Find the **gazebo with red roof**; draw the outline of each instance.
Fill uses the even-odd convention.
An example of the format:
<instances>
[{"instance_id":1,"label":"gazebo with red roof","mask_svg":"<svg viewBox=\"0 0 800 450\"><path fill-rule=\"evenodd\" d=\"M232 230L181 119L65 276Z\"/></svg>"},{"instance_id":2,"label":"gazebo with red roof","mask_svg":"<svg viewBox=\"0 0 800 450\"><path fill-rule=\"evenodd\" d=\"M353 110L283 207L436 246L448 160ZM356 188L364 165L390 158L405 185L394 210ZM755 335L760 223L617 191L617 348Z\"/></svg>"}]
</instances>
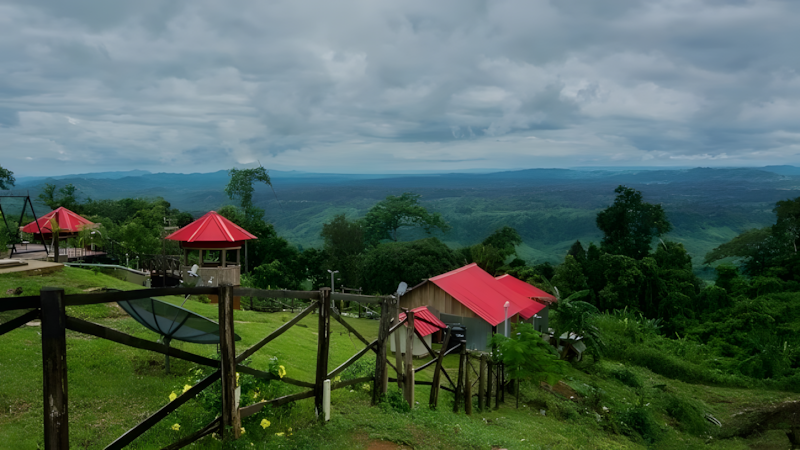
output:
<instances>
[{"instance_id":1,"label":"gazebo with red roof","mask_svg":"<svg viewBox=\"0 0 800 450\"><path fill-rule=\"evenodd\" d=\"M241 248L247 240L258 238L214 211L210 211L195 221L167 236L166 239L179 241L184 251L184 258L181 270L184 282L188 284L195 282L201 283L205 286L218 286L222 284L240 285L240 276ZM197 250L198 259L196 277L190 273L192 268L189 264L189 254ZM235 254L235 258L230 257Z\"/></svg>"},{"instance_id":2,"label":"gazebo with red roof","mask_svg":"<svg viewBox=\"0 0 800 450\"><path fill-rule=\"evenodd\" d=\"M98 225L63 207L60 207L55 210L26 225L20 229L22 232L37 235L41 235L45 239L52 239L53 235L51 220L54 219L59 229L59 239L65 239L76 236L81 230L97 228Z\"/></svg>"}]
</instances>

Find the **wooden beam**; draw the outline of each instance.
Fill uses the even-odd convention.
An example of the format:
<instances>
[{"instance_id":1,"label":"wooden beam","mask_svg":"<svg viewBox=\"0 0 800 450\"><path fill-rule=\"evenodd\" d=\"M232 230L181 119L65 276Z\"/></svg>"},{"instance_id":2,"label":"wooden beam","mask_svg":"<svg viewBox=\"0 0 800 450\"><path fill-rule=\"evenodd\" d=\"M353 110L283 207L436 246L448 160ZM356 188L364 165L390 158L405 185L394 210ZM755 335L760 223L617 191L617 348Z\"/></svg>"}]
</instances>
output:
<instances>
[{"instance_id":1,"label":"wooden beam","mask_svg":"<svg viewBox=\"0 0 800 450\"><path fill-rule=\"evenodd\" d=\"M373 347L373 346L379 341L375 340L366 347L354 355L331 372L327 374L327 379L332 379L333 378L345 370L352 364L359 359L365 354L370 351Z\"/></svg>"},{"instance_id":2,"label":"wooden beam","mask_svg":"<svg viewBox=\"0 0 800 450\"><path fill-rule=\"evenodd\" d=\"M341 315L335 311L331 310L332 317L336 320L343 326L351 333L355 335L361 342L368 346L370 343L367 339L362 336L358 331L345 321Z\"/></svg>"},{"instance_id":3,"label":"wooden beam","mask_svg":"<svg viewBox=\"0 0 800 450\"><path fill-rule=\"evenodd\" d=\"M279 406L288 403L303 399L314 397L314 390L311 390L303 392L289 395L266 401L253 404L239 410L241 418L243 419L259 412L265 405Z\"/></svg>"},{"instance_id":4,"label":"wooden beam","mask_svg":"<svg viewBox=\"0 0 800 450\"><path fill-rule=\"evenodd\" d=\"M336 300L351 301L360 303L371 304L379 304L383 302L383 297L377 296L369 296L354 294L333 292L332 291L331 296L332 300Z\"/></svg>"},{"instance_id":5,"label":"wooden beam","mask_svg":"<svg viewBox=\"0 0 800 450\"><path fill-rule=\"evenodd\" d=\"M390 321L389 308L389 299L384 298L381 304L381 312L379 324L378 341L375 347L372 348L376 351L376 357L375 380L373 388L372 404L375 405L380 401L380 397L388 391L388 376L386 342L388 338L388 333Z\"/></svg>"},{"instance_id":6,"label":"wooden beam","mask_svg":"<svg viewBox=\"0 0 800 450\"><path fill-rule=\"evenodd\" d=\"M236 362L240 363L249 357L268 343L282 334L301 320L306 316L311 313L318 304L318 302L314 302L289 321L279 327L263 339L246 350L236 357Z\"/></svg>"},{"instance_id":7,"label":"wooden beam","mask_svg":"<svg viewBox=\"0 0 800 450\"><path fill-rule=\"evenodd\" d=\"M40 317L40 309L35 309L19 316L4 323L0 324L0 336L15 329L27 323Z\"/></svg>"},{"instance_id":8,"label":"wooden beam","mask_svg":"<svg viewBox=\"0 0 800 450\"><path fill-rule=\"evenodd\" d=\"M472 414L472 386L470 374L470 370L465 367L464 373L465 372L464 376L465 380L464 391L465 412L468 416ZM469 367L469 359L467 355L466 350L461 354L464 355L465 363ZM463 346L466 348L466 345Z\"/></svg>"},{"instance_id":9,"label":"wooden beam","mask_svg":"<svg viewBox=\"0 0 800 450\"><path fill-rule=\"evenodd\" d=\"M183 438L178 441L163 448L162 450L178 450L214 432L218 432L221 421L221 417L217 417L203 428L192 434Z\"/></svg>"},{"instance_id":10,"label":"wooden beam","mask_svg":"<svg viewBox=\"0 0 800 450\"><path fill-rule=\"evenodd\" d=\"M405 371L404 376L404 396L411 409L413 409L415 404L414 395L414 385L413 350L413 345L415 333L414 320L416 314L412 311L407 311L406 316L408 325L406 331L405 359L404 364Z\"/></svg>"},{"instance_id":11,"label":"wooden beam","mask_svg":"<svg viewBox=\"0 0 800 450\"><path fill-rule=\"evenodd\" d=\"M118 450L125 447L141 435L178 408L193 398L214 382L220 379L221 372L217 370L199 382L194 386L163 407L128 431L106 447L105 450Z\"/></svg>"},{"instance_id":12,"label":"wooden beam","mask_svg":"<svg viewBox=\"0 0 800 450\"><path fill-rule=\"evenodd\" d=\"M40 308L41 304L40 300L40 296L35 296L15 297L3 298L0 304L0 312L24 309Z\"/></svg>"},{"instance_id":13,"label":"wooden beam","mask_svg":"<svg viewBox=\"0 0 800 450\"><path fill-rule=\"evenodd\" d=\"M451 335L451 329L447 327L441 349L437 359L436 367L434 371L433 382L428 405L435 408L438 404L438 396L441 384L440 381L440 376L443 369L442 364L447 346Z\"/></svg>"},{"instance_id":14,"label":"wooden beam","mask_svg":"<svg viewBox=\"0 0 800 450\"><path fill-rule=\"evenodd\" d=\"M233 286L228 284L219 287L219 316L222 395L222 418L221 433L223 440L229 437L236 440L241 436L241 421L236 394L236 361L233 304Z\"/></svg>"},{"instance_id":15,"label":"wooden beam","mask_svg":"<svg viewBox=\"0 0 800 450\"><path fill-rule=\"evenodd\" d=\"M403 378L404 374L403 363L401 356L400 346L401 340L399 333L395 333L396 330L407 320L407 316L402 322L399 317L400 313L399 304L399 298L393 305L393 316L395 324L389 331L390 336L394 333L395 348L396 373L398 388L402 390L403 388Z\"/></svg>"},{"instance_id":16,"label":"wooden beam","mask_svg":"<svg viewBox=\"0 0 800 450\"><path fill-rule=\"evenodd\" d=\"M315 392L315 405L317 417L322 419L323 391L323 385L328 373L329 350L330 340L330 313L331 307L330 288L323 288L320 292L321 299L318 317L318 344L317 361L314 394Z\"/></svg>"},{"instance_id":17,"label":"wooden beam","mask_svg":"<svg viewBox=\"0 0 800 450\"><path fill-rule=\"evenodd\" d=\"M234 289L234 295L239 296L265 298L302 299L319 300L319 291L303 291L281 290L265 290L252 288L236 287Z\"/></svg>"},{"instance_id":18,"label":"wooden beam","mask_svg":"<svg viewBox=\"0 0 800 450\"><path fill-rule=\"evenodd\" d=\"M461 398L463 394L464 380L464 361L466 354L466 341L461 339L460 346L460 353L458 378L458 383L456 387L455 400L453 408L453 412L458 412L459 404L461 402Z\"/></svg>"},{"instance_id":19,"label":"wooden beam","mask_svg":"<svg viewBox=\"0 0 800 450\"><path fill-rule=\"evenodd\" d=\"M219 289L215 287L173 287L171 288L164 288L122 291L88 294L75 294L65 296L65 300L66 306L73 306L116 302L120 301L165 296L194 295L216 295Z\"/></svg>"},{"instance_id":20,"label":"wooden beam","mask_svg":"<svg viewBox=\"0 0 800 450\"><path fill-rule=\"evenodd\" d=\"M44 446L46 450L65 450L69 448L67 368L65 304L64 299L64 288L43 287L40 292L42 309L41 314L42 318L41 329L42 360L43 380Z\"/></svg>"},{"instance_id":21,"label":"wooden beam","mask_svg":"<svg viewBox=\"0 0 800 450\"><path fill-rule=\"evenodd\" d=\"M66 327L70 330L94 336L124 345L139 349L152 351L210 367L219 368L219 361L194 354L169 346L139 338L90 322L80 319L68 316L66 319Z\"/></svg>"},{"instance_id":22,"label":"wooden beam","mask_svg":"<svg viewBox=\"0 0 800 450\"><path fill-rule=\"evenodd\" d=\"M486 398L486 394L485 389L486 379L485 375L486 371L486 361L487 357L486 354L481 354L480 359L478 381L479 386L478 403L478 408L483 411Z\"/></svg>"}]
</instances>

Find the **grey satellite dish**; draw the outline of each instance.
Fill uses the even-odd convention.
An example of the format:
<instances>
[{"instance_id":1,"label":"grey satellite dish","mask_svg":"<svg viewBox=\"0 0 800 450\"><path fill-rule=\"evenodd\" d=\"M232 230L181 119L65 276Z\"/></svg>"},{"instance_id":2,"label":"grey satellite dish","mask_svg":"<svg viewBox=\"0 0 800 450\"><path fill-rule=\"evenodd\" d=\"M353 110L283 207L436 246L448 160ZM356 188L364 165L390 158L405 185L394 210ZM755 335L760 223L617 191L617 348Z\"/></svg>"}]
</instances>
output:
<instances>
[{"instance_id":1,"label":"grey satellite dish","mask_svg":"<svg viewBox=\"0 0 800 450\"><path fill-rule=\"evenodd\" d=\"M400 282L396 292L397 292L398 297L404 295L407 290L408 286L407 283L403 282Z\"/></svg>"}]
</instances>

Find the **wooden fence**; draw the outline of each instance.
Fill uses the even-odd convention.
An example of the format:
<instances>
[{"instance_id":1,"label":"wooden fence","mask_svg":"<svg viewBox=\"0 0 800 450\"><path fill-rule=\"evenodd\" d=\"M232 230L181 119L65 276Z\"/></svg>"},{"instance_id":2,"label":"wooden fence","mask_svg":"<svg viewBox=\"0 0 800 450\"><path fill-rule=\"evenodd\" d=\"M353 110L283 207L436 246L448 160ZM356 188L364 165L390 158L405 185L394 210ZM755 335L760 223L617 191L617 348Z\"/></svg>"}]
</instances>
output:
<instances>
[{"instance_id":1,"label":"wooden fence","mask_svg":"<svg viewBox=\"0 0 800 450\"><path fill-rule=\"evenodd\" d=\"M472 398L477 395L479 408L489 407L494 384L496 405L503 400L504 384L501 368L487 363L487 354L477 355L480 370L475 371L464 340L447 350L451 332L447 330L441 350L437 353L429 347L415 327L414 313L408 310L406 319L400 321L397 300L391 296L379 297L332 292L327 288L317 291L280 291L243 288L227 285L218 287L164 288L102 293L65 295L62 288L42 288L39 296L4 298L0 302L0 311L31 310L0 325L0 336L37 318L41 319L43 371L43 418L45 449L67 449L69 436L66 340L66 329L109 340L123 345L155 352L218 369L108 445L106 449L122 449L219 379L222 385L222 414L196 432L164 448L178 449L216 431L225 439L239 439L241 420L258 412L267 405L275 406L313 397L318 416L322 416L324 381L333 379L370 351L377 353L375 375L331 384L331 391L371 380L374 384L372 401L375 405L387 391L389 381L397 382L410 406L414 407L414 384L431 385L429 404L434 408L438 405L439 387L455 393L454 411L458 411L462 402L468 415L472 410ZM219 361L123 333L104 326L66 315L66 306L97 304L171 295L217 295L219 299L220 357ZM316 310L318 314L318 346L314 384L286 377L277 378L270 373L244 366L242 362ZM233 296L241 296L276 299L300 299L312 301L301 312L253 345L237 355L234 340ZM236 371L267 379L276 379L308 390L240 408L235 397ZM331 304L334 299L369 304L381 310L378 338L370 342L347 322ZM364 343L365 347L334 369L328 372L332 317ZM388 360L386 346L389 336L407 322L405 360L398 351L395 365ZM413 367L413 338L416 334L432 358L418 368ZM456 383L443 366L444 357L457 351L461 354ZM435 365L432 382L415 382L415 373ZM441 386L441 374L449 381L449 386ZM389 378L389 366L397 376ZM471 372L476 374L475 382L471 382ZM479 392L472 394L476 382Z\"/></svg>"}]
</instances>

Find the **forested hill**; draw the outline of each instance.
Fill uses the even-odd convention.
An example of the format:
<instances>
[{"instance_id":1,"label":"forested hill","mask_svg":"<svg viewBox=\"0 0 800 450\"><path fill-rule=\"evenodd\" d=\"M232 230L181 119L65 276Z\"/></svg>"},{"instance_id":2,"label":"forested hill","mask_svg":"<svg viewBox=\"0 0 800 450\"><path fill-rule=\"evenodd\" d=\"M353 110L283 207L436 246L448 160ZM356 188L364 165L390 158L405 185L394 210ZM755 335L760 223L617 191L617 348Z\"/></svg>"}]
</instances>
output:
<instances>
[{"instance_id":1,"label":"forested hill","mask_svg":"<svg viewBox=\"0 0 800 450\"><path fill-rule=\"evenodd\" d=\"M274 190L258 187L254 203L267 211L267 216L282 236L303 247L320 245L320 225L342 211L353 217L362 216L373 204L389 195L410 191L421 194L423 203L429 210L442 213L453 229L441 239L454 246L475 244L500 226L508 225L518 229L525 242L520 251L522 258L530 260L560 262L572 241L599 242L601 234L595 225L595 214L613 201L615 187L623 184L641 191L646 201L663 205L674 228L668 238L684 243L698 265L707 251L746 229L775 223L772 209L777 201L800 196L800 168L789 166L772 166L763 168L747 168L660 170L592 170L536 169L479 174L468 173L402 175L369 175L323 174L271 171ZM21 178L16 188L30 189L33 197L46 182L60 186L70 183L76 186L81 200L88 198L163 197L178 209L200 214L230 202L222 191L229 178L225 169L212 173L183 174L131 172L79 175L45 179ZM419 231L409 231L402 239L420 238Z\"/></svg>"}]
</instances>

